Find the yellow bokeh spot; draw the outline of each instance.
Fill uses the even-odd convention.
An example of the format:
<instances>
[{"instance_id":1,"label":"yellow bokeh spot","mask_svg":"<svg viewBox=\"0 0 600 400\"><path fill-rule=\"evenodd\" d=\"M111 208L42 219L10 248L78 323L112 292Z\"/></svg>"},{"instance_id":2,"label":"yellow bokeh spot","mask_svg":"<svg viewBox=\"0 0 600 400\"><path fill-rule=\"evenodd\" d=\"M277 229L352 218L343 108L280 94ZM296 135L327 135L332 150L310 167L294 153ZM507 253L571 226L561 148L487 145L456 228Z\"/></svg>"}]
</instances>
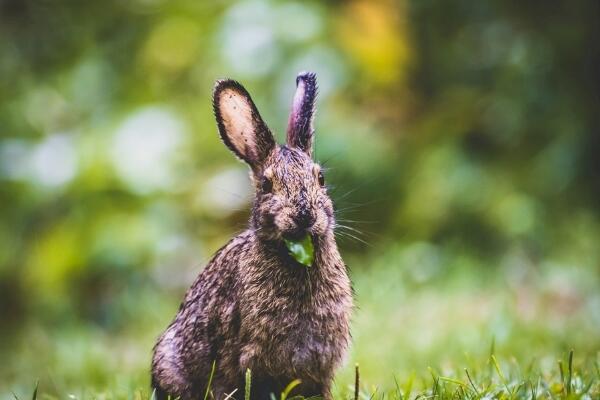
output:
<instances>
[{"instance_id":1,"label":"yellow bokeh spot","mask_svg":"<svg viewBox=\"0 0 600 400\"><path fill-rule=\"evenodd\" d=\"M27 263L27 272L26 277L29 282L28 287L36 287L40 294L46 298L63 296L69 280L73 273L83 267L82 248L82 239L78 231L71 225L64 223L54 227L43 234L40 238L32 247Z\"/></svg>"},{"instance_id":2,"label":"yellow bokeh spot","mask_svg":"<svg viewBox=\"0 0 600 400\"><path fill-rule=\"evenodd\" d=\"M405 80L407 73L407 68L411 55L407 25L404 20L405 16L404 7L397 7L389 1L354 1L348 5L344 13L340 15L338 32L343 46L373 82L381 84L385 84Z\"/></svg>"}]
</instances>

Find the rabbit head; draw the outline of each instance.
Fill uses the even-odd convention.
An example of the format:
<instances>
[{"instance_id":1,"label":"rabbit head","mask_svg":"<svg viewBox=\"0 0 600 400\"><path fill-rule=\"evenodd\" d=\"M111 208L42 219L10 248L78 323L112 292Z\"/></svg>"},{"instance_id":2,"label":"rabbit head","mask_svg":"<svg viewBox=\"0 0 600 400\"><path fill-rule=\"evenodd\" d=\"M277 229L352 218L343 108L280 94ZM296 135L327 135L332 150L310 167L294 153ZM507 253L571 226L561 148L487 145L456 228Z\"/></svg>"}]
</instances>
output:
<instances>
[{"instance_id":1,"label":"rabbit head","mask_svg":"<svg viewBox=\"0 0 600 400\"><path fill-rule=\"evenodd\" d=\"M315 239L323 236L332 231L334 223L333 205L327 193L323 172L318 164L312 160L312 152L314 132L313 123L317 90L316 77L314 73L300 73L296 80L297 88L294 96L287 129L287 142L284 146L276 144L274 137L260 115L250 96L243 86L232 80L217 81L213 95L213 106L221 139L231 151L251 167L251 175L256 192L251 222L259 237L268 240L295 239L309 234Z\"/></svg>"}]
</instances>

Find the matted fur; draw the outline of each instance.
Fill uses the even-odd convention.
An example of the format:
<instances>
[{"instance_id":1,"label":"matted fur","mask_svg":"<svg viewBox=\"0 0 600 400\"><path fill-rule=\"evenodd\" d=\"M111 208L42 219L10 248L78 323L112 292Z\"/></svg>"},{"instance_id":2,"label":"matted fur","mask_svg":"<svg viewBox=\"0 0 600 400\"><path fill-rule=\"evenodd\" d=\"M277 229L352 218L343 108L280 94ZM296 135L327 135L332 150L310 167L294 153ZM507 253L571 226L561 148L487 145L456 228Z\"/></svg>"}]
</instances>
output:
<instances>
[{"instance_id":1,"label":"matted fur","mask_svg":"<svg viewBox=\"0 0 600 400\"><path fill-rule=\"evenodd\" d=\"M235 81L218 81L214 94L215 113L221 136L229 148L252 167L252 176L256 192L249 228L233 239L216 253L188 291L174 320L159 339L154 349L152 365L152 384L160 398L169 395L185 400L198 398L204 395L213 362L217 364L211 387L214 398L220 400L234 391L233 399L244 398L244 376L247 369L252 371L252 399L268 399L271 392L277 395L295 378L303 381L291 394L331 398L330 389L335 369L340 365L349 344L349 319L352 306L351 286L334 238L334 215L332 202L319 182L320 167L310 157L311 149L296 144L312 144L312 123L307 124L305 118L298 118L299 124L293 127L295 143L282 146L276 145L246 90ZM300 265L288 253L282 238L299 236L306 232L312 236L315 249L315 259L311 268ZM314 109L314 96L307 96L308 104L294 104L293 109ZM223 101L221 95L236 94L235 99ZM232 103L242 112L236 116Z\"/></svg>"}]
</instances>

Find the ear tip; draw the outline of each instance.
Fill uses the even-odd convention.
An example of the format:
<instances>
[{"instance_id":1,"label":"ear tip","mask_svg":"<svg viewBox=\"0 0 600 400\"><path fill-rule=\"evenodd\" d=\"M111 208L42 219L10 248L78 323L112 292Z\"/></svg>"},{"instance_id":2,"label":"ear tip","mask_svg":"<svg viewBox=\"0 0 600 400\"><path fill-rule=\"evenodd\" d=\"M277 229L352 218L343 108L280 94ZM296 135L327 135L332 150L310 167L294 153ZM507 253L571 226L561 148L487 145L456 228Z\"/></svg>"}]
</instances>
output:
<instances>
[{"instance_id":1,"label":"ear tip","mask_svg":"<svg viewBox=\"0 0 600 400\"><path fill-rule=\"evenodd\" d=\"M302 71L297 75L296 82L297 86L302 80L302 82L306 82L312 85L316 85L316 73L309 71Z\"/></svg>"},{"instance_id":2,"label":"ear tip","mask_svg":"<svg viewBox=\"0 0 600 400\"><path fill-rule=\"evenodd\" d=\"M213 88L213 99L216 99L218 95L225 90L232 89L238 92L245 94L247 93L246 89L237 81L232 79L227 78L225 79L217 79Z\"/></svg>"}]
</instances>

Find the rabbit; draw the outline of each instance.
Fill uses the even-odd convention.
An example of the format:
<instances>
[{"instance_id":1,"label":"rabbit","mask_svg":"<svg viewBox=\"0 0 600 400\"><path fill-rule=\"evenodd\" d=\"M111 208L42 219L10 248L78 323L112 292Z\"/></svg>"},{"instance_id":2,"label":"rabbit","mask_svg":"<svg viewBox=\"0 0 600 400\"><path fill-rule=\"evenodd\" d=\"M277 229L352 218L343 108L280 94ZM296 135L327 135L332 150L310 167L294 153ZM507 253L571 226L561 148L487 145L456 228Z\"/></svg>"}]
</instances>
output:
<instances>
[{"instance_id":1,"label":"rabbit","mask_svg":"<svg viewBox=\"0 0 600 400\"><path fill-rule=\"evenodd\" d=\"M245 88L234 80L217 80L213 93L213 107L220 136L225 145L240 159L249 165L255 194L248 228L229 242L214 255L187 292L175 318L155 344L152 363L152 385L158 398L199 399L209 390L214 399L244 398L245 372L251 369L251 399L269 399L272 393L278 396L293 379L302 381L289 395L316 396L331 400L331 386L335 371L343 361L350 341L349 321L353 305L353 295L346 267L338 250L334 234L335 222L333 204L327 193L323 170L312 158L314 133L313 122L317 91L316 74L305 72L297 75L295 92L287 129L287 144L278 145ZM314 260L311 266L301 265L288 250L284 242L307 235L311 238L314 248Z\"/></svg>"}]
</instances>

